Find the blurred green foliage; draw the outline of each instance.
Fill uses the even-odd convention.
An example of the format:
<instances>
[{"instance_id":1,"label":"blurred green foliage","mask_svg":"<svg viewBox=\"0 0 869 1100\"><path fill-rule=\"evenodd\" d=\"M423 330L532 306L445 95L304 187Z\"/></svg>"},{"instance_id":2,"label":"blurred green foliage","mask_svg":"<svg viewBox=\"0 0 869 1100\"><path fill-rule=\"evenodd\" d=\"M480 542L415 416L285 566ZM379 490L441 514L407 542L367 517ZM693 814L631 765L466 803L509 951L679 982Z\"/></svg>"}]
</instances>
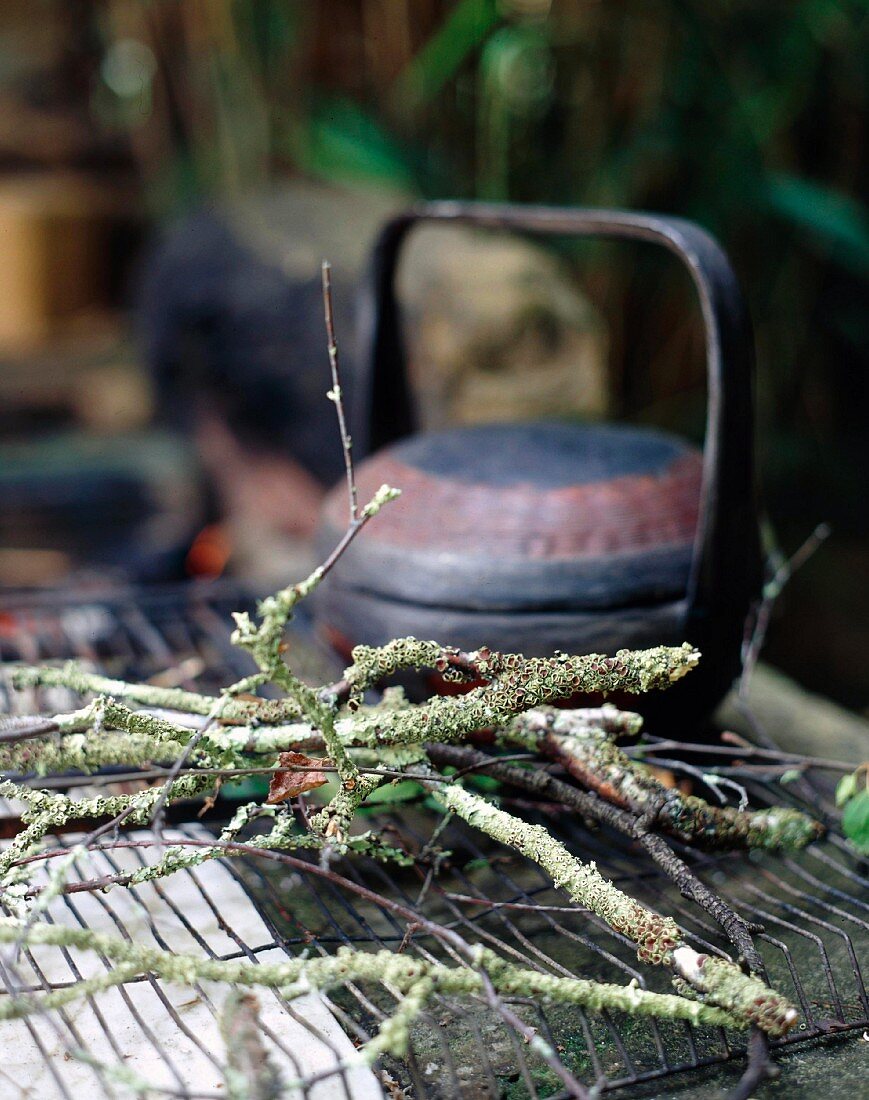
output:
<instances>
[{"instance_id":1,"label":"blurred green foliage","mask_svg":"<svg viewBox=\"0 0 869 1100\"><path fill-rule=\"evenodd\" d=\"M191 5L182 17L163 1L150 4L156 54L174 82L176 114L191 121L175 127L176 164L184 165L189 193L243 187L288 170L331 181L399 190L408 194L656 209L696 219L721 239L739 269L756 320L760 358L760 437L763 465L780 521L806 531L821 519L865 533L869 511L853 508L869 461L866 284L869 267L869 214L866 203L869 0L511 0L231 0L216 23L213 4ZM620 411L699 433L703 394L691 395L702 374L697 327L686 284L663 260L629 248L581 249L578 277L613 324L613 386ZM177 50L153 20L162 7L165 19L180 19L199 48L186 53L187 74L179 78Z\"/></svg>"}]
</instances>

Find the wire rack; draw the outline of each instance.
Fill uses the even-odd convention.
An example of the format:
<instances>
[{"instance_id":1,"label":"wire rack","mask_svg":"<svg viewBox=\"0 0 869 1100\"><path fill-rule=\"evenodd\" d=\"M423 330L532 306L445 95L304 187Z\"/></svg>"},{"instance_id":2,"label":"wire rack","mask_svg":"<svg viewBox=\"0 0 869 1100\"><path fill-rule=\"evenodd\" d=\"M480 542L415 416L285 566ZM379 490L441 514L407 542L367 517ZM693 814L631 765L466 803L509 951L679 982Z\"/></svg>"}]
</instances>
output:
<instances>
[{"instance_id":1,"label":"wire rack","mask_svg":"<svg viewBox=\"0 0 869 1100\"><path fill-rule=\"evenodd\" d=\"M801 1023L773 1049L816 1048L869 1027L869 1002L861 968L869 940L869 878L841 839L834 835L794 857L751 855L702 856L680 849L695 871L745 917L765 925L757 939L771 982L800 1005ZM341 864L340 873L377 893L400 902L523 965L558 973L666 989L666 976L637 968L634 947L589 912L568 903L536 866L453 821L438 835L436 857L406 870L358 859ZM220 878L190 870L156 885L150 904L135 896L126 903L148 914L142 933L166 943L165 927L176 924L204 952L222 958L331 953L344 943L358 948L402 950L451 962L442 945L420 931L415 933L376 901L343 892L318 876L256 858L216 862ZM249 669L228 641L228 612L245 602L229 587L152 593L123 592L82 602L38 601L23 596L0 603L0 651L4 659L46 660L72 656L96 662L115 675L148 677L170 666L189 669L199 685L228 683ZM633 1019L615 1014L591 1015L576 1007L546 1007L522 998L509 1001L516 1013L554 1046L572 1073L601 1092L649 1096L664 1083L701 1086L729 1066L734 1081L746 1049L741 1037L719 1030ZM395 1097L547 1097L561 1095L559 1084L534 1053L482 1001L441 999L415 1026L406 1059L383 1058L375 1088ZM319 1072L303 1075L294 1096L357 1098L374 1082L354 1080L334 1069L351 1044L364 1042L396 1004L382 984L347 983L308 1007L282 1002L265 1023L266 1042L288 1079L296 1080L294 1027L332 1053ZM583 860L595 860L603 873L657 910L673 915L695 948L720 953L728 946L705 913L688 903L628 840L607 830L594 830L556 806L513 800L525 817L541 820ZM163 1063L164 1095L223 1095L192 1082L172 1050L185 1049L194 1062L198 1039L165 989L161 1004L172 1035L141 1033ZM383 810L371 823L413 852L424 850L441 819L437 811L417 802ZM786 785L748 782L752 803L821 806L823 794L802 783ZM116 1034L118 1016L102 1013L96 1047L123 1059L132 1034ZM227 898L240 889L254 904L256 923L234 920ZM122 935L126 930L115 892L98 901ZM85 1041L69 1012L53 1021L69 1043ZM191 900L213 919L213 935L190 925ZM38 1028L35 1036L63 1089L64 1073ZM220 1007L206 990L200 1007L214 1025ZM33 983L44 990L75 977L40 977L37 967ZM32 710L35 700L9 697L0 704ZM68 897L63 902L80 923L89 919ZM340 1023L339 1040L317 1013L325 1007L327 1021ZM312 650L314 663L328 659Z\"/></svg>"}]
</instances>

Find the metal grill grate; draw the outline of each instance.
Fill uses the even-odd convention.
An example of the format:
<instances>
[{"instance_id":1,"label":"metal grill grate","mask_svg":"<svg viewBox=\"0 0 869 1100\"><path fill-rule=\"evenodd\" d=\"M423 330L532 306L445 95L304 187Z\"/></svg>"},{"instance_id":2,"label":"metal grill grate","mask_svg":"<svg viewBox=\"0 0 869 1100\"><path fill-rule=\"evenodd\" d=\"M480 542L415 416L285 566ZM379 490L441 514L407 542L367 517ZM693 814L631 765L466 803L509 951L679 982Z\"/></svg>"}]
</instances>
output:
<instances>
[{"instance_id":1,"label":"metal grill grate","mask_svg":"<svg viewBox=\"0 0 869 1100\"><path fill-rule=\"evenodd\" d=\"M869 1001L860 966L869 942L869 882L842 840L834 836L794 857L779 858L763 854L706 856L679 850L697 872L747 918L761 921L767 930L757 938L771 982L793 998L803 1014L799 1028L773 1046L782 1050L850 1034L869 1026ZM434 874L419 866L404 871L367 861L345 862L340 872L370 889L400 901L523 964L548 971L666 989L666 977L637 968L634 947L585 910L569 905L534 864L482 840L459 822L451 822L437 842L451 853ZM243 603L231 588L211 588L141 597L130 592L62 605L19 597L0 606L0 645L4 659L42 660L73 656L97 662L115 675L147 677L174 665L214 689L248 671L243 658L228 643L228 612ZM232 859L219 868L253 898L267 934L256 943L224 913L225 887L210 885L200 869L154 885L165 915L185 927L185 911L178 899L187 890L195 891L225 937L220 947L186 924L186 931L204 951L222 957L262 958L269 951L332 953L340 946L403 948L429 958L448 959L443 946L420 931L408 939L406 926L381 906L338 890L316 875L297 872L264 860ZM601 1091L629 1090L643 1096L664 1079L700 1085L746 1052L725 1032L611 1015L593 1016L576 1007L548 1007L520 999L510 1002L521 1017L557 1048L569 1070ZM415 1026L407 1060L383 1059L385 1087L429 1098L559 1095L559 1085L543 1064L482 1002L443 1000ZM522 815L543 820L580 858L596 861L602 872L656 909L674 915L693 946L713 953L729 947L704 913L690 904L625 838L605 830L592 832L555 807L524 803ZM396 1003L385 987L348 984L323 999L355 1043L367 1038ZM405 805L376 819L411 850L422 849L440 818L423 805ZM804 806L805 786L747 784L754 805L788 802ZM293 1049L273 1023L267 1038L284 1066L293 1067ZM205 1096L175 1066L165 1094ZM123 1048L104 1016L105 1044L100 1056ZM75 1017L60 1013L57 1025L75 1040ZM183 1035L184 1022L168 997L164 1009ZM285 1020L305 1021L298 1005L282 1005ZM310 1079L298 1094L317 1097L322 1079ZM9 699L0 702L32 710L34 700ZM334 1095L355 1095L346 1081ZM213 1015L216 1007L206 994L202 1002ZM98 902L111 909L114 894ZM736 1065L723 1080L736 1081Z\"/></svg>"}]
</instances>

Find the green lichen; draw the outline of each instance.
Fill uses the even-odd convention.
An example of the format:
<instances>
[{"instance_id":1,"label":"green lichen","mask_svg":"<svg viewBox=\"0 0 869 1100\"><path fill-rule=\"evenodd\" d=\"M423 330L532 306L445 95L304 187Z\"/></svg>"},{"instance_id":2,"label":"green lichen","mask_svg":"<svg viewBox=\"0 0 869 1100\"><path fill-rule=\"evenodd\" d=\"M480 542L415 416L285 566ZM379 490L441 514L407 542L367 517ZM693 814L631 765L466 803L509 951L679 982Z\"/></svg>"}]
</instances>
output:
<instances>
[{"instance_id":1,"label":"green lichen","mask_svg":"<svg viewBox=\"0 0 869 1100\"><path fill-rule=\"evenodd\" d=\"M310 822L312 830L323 833L325 837L341 841L345 839L355 813L369 795L382 784L383 779L376 775L361 775L357 772L358 779L346 778L341 788L328 806L312 817Z\"/></svg>"},{"instance_id":2,"label":"green lichen","mask_svg":"<svg viewBox=\"0 0 869 1100\"><path fill-rule=\"evenodd\" d=\"M745 975L729 960L696 952L684 946L675 956L678 977L674 983L677 988L691 995L714 999L714 1003L736 1016L758 1027L774 1038L783 1036L792 1028L798 1018L796 1010L785 997L772 990L758 979Z\"/></svg>"},{"instance_id":3,"label":"green lichen","mask_svg":"<svg viewBox=\"0 0 869 1100\"><path fill-rule=\"evenodd\" d=\"M107 731L98 739L89 733L76 733L62 738L25 741L0 747L0 769L7 773L44 775L71 772L90 773L107 766L146 767L155 763L167 763L179 757L184 745L174 740L160 741L150 736L133 736Z\"/></svg>"},{"instance_id":4,"label":"green lichen","mask_svg":"<svg viewBox=\"0 0 869 1100\"><path fill-rule=\"evenodd\" d=\"M12 922L0 924L0 943L25 942L28 946L49 945L99 952L113 962L113 968L95 978L38 996L24 995L0 1000L0 1020L27 1016L41 1008L59 1007L86 995L92 995L146 973L188 985L201 981L225 982L242 987L274 988L289 999L358 980L381 983L403 994L398 1010L386 1020L380 1032L364 1049L369 1062L385 1051L400 1056L406 1051L410 1025L434 995L475 996L484 991L484 972L498 995L537 998L545 1002L579 1005L597 1013L606 1010L670 1020L687 1020L699 1026L745 1027L741 1018L695 999L646 991L633 982L627 986L553 975L520 967L481 947L474 967L450 966L389 951L370 953L344 947L332 956L288 960L278 963L252 963L244 959L223 960L171 952L88 929L42 924L26 929Z\"/></svg>"},{"instance_id":5,"label":"green lichen","mask_svg":"<svg viewBox=\"0 0 869 1100\"><path fill-rule=\"evenodd\" d=\"M519 654L491 653L479 650L469 655L481 677L490 682L461 696L438 696L410 709L387 713L361 713L344 735L352 737L352 743L372 747L428 740L447 742L461 741L478 730L505 725L514 716L534 707L582 694L605 693L616 690L637 693L668 688L695 666L700 654L687 643L680 647L658 647L642 651L620 650L614 658L596 654L575 657L563 654L550 658L527 658ZM416 662L420 668L430 662L437 643L407 638L394 643L404 662ZM373 669L381 668L381 650L364 650L360 683L367 683ZM344 673L350 684L356 683L355 665ZM388 650L388 660L392 662L395 648Z\"/></svg>"},{"instance_id":6,"label":"green lichen","mask_svg":"<svg viewBox=\"0 0 869 1100\"><path fill-rule=\"evenodd\" d=\"M585 864L575 857L542 826L526 823L460 786L429 781L424 783L439 803L494 839L516 849L542 867L557 886L564 889L575 903L587 908L605 920L612 929L626 936L636 944L640 960L659 965L670 961L672 951L681 941L681 933L673 920L656 914L622 892L600 874L594 864Z\"/></svg>"}]
</instances>

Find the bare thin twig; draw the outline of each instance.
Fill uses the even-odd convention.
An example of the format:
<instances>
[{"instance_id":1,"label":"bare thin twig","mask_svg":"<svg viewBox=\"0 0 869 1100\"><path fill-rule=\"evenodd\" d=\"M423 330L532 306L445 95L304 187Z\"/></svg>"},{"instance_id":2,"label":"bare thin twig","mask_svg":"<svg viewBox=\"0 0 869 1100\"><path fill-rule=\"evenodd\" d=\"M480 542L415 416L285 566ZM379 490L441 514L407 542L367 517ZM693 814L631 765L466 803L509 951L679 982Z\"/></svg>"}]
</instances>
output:
<instances>
[{"instance_id":1,"label":"bare thin twig","mask_svg":"<svg viewBox=\"0 0 869 1100\"><path fill-rule=\"evenodd\" d=\"M332 381L332 388L327 395L336 408L345 466L348 493L349 511L349 521L352 525L358 518L358 497L352 458L352 441L347 428L340 374L338 351L334 328L331 275L331 266L327 260L322 262L322 281L324 310L328 344L328 351Z\"/></svg>"},{"instance_id":2,"label":"bare thin twig","mask_svg":"<svg viewBox=\"0 0 869 1100\"><path fill-rule=\"evenodd\" d=\"M48 717L34 716L8 716L2 715L0 719L0 743L14 743L25 740L46 736L59 730L58 724Z\"/></svg>"},{"instance_id":3,"label":"bare thin twig","mask_svg":"<svg viewBox=\"0 0 869 1100\"><path fill-rule=\"evenodd\" d=\"M506 1005L502 1003L488 975L482 968L478 968L482 981L486 1001L538 1054L544 1061L552 1072L559 1078L570 1096L578 1100L590 1100L590 1093L565 1066L549 1043L541 1039L533 1029L527 1025Z\"/></svg>"},{"instance_id":4,"label":"bare thin twig","mask_svg":"<svg viewBox=\"0 0 869 1100\"><path fill-rule=\"evenodd\" d=\"M153 809L151 817L152 825L155 833L162 843L166 804L173 784L182 770L188 762L197 746L213 727L227 697L227 693L223 693L216 702L202 727L194 733L184 748L181 754L168 771L165 782Z\"/></svg>"},{"instance_id":5,"label":"bare thin twig","mask_svg":"<svg viewBox=\"0 0 869 1100\"><path fill-rule=\"evenodd\" d=\"M729 758L765 760L775 764L788 764L792 766L846 772L853 771L854 765L831 758L814 757L746 744L721 746L710 744L684 742L671 739L660 739L650 738L639 745L626 747L621 750L628 756L640 756L645 762L656 763L655 756L658 752L675 750L706 755L725 755ZM726 731L721 735L724 741L728 736Z\"/></svg>"},{"instance_id":6,"label":"bare thin twig","mask_svg":"<svg viewBox=\"0 0 869 1100\"><path fill-rule=\"evenodd\" d=\"M696 779L710 790L721 805L726 805L727 799L719 787L726 787L736 793L739 799L738 809L743 812L748 808L749 802L748 794L743 786L715 769L703 769L672 758L654 756L654 758L643 759L645 763L651 763L658 767L685 774Z\"/></svg>"},{"instance_id":7,"label":"bare thin twig","mask_svg":"<svg viewBox=\"0 0 869 1100\"><path fill-rule=\"evenodd\" d=\"M146 769L90 775L59 776L55 777L35 776L25 781L27 786L34 786L42 789L112 785L140 780L164 779L171 773L168 767L154 767ZM279 771L310 771L310 765L300 764L276 764L269 766L257 766L228 768L190 766L180 770L177 775L200 775L223 779L233 779L259 775L270 776ZM392 779L407 780L405 771L387 768L358 766L359 774L380 776ZM318 763L317 770L335 774L338 770L334 764ZM517 756L509 759L525 758ZM448 777L454 779L459 776Z\"/></svg>"},{"instance_id":8,"label":"bare thin twig","mask_svg":"<svg viewBox=\"0 0 869 1100\"><path fill-rule=\"evenodd\" d=\"M820 523L792 556L779 564L770 580L764 586L762 600L756 615L753 628L743 647L743 667L739 682L738 697L742 704L746 702L751 678L764 644L775 605L783 590L796 571L808 561L831 534L831 527L826 523Z\"/></svg>"}]
</instances>

